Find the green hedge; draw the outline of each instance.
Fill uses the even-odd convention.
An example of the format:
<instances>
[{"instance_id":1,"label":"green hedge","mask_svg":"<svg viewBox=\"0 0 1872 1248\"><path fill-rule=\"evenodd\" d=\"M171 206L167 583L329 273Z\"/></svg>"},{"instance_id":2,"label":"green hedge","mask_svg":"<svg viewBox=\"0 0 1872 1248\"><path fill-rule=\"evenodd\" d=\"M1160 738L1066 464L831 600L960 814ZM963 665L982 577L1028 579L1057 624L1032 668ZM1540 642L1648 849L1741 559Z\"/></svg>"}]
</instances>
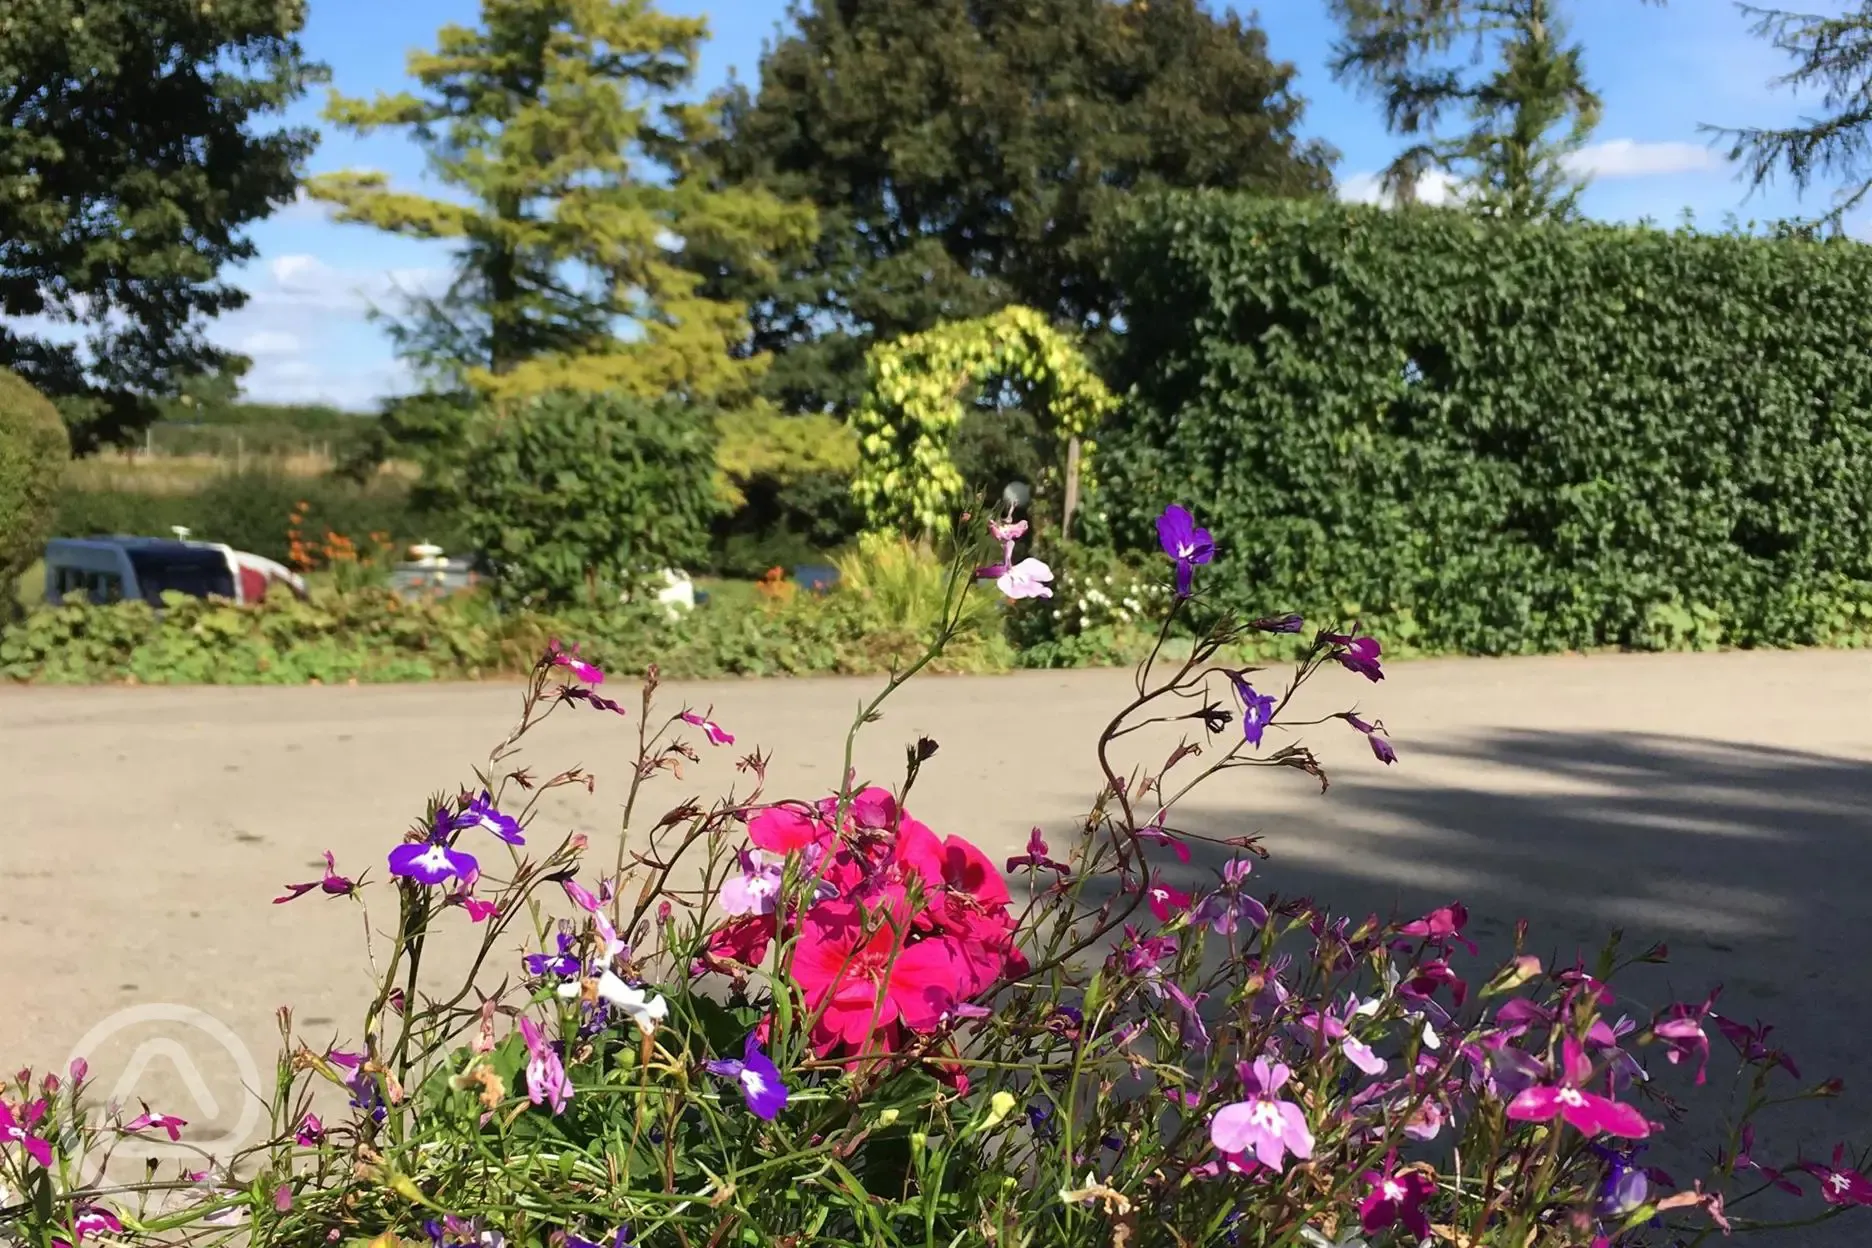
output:
<instances>
[{"instance_id":1,"label":"green hedge","mask_svg":"<svg viewBox=\"0 0 1872 1248\"><path fill-rule=\"evenodd\" d=\"M328 477L298 478L260 467L208 477L198 489L174 494L113 489L67 487L60 495L54 534L69 537L115 534L168 537L172 526L186 526L196 540L224 542L236 548L281 561L287 560L289 517L296 503L307 503L305 531L314 540L330 529L363 542L371 532L386 532L400 544L426 539L440 543L452 553L464 552L458 520L423 510L412 501L409 488L395 481L361 487Z\"/></svg>"},{"instance_id":2,"label":"green hedge","mask_svg":"<svg viewBox=\"0 0 1872 1248\"><path fill-rule=\"evenodd\" d=\"M1253 201L1224 195L1177 195L1153 200L1114 236L1113 274L1126 292L1125 331L1111 358L1116 381L1133 389L1125 412L1103 441L1101 504L1121 539L1144 546L1159 502L1179 497L1215 530L1224 555L1203 581L1238 606L1365 614L1427 648L1507 654L1606 645L1657 647L1865 642L1872 633L1872 250L1859 246L1608 226L1505 226L1446 211Z\"/></svg>"},{"instance_id":3,"label":"green hedge","mask_svg":"<svg viewBox=\"0 0 1872 1248\"><path fill-rule=\"evenodd\" d=\"M25 381L6 369L0 369L0 619L15 611L14 583L40 554L54 524L57 496L70 449L65 427L54 405Z\"/></svg>"}]
</instances>

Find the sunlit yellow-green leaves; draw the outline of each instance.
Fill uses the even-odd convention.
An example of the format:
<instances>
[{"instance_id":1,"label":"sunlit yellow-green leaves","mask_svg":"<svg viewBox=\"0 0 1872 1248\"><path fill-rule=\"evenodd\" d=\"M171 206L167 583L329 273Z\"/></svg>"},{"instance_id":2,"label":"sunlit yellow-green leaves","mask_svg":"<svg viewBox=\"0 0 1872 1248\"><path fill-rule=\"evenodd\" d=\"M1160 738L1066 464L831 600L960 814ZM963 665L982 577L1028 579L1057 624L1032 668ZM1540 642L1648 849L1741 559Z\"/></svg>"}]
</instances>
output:
<instances>
[{"instance_id":1,"label":"sunlit yellow-green leaves","mask_svg":"<svg viewBox=\"0 0 1872 1248\"><path fill-rule=\"evenodd\" d=\"M1113 407L1113 398L1070 339L1052 328L1039 311L1012 306L985 318L953 323L876 346L868 354L870 391L852 419L859 446L859 466L852 490L872 530L923 533L945 533L966 503L963 480L950 456L949 441L975 388L996 377L1017 377L1037 388L1043 399L1044 417L1063 439L1089 433ZM1082 473L1093 448L1085 441Z\"/></svg>"}]
</instances>

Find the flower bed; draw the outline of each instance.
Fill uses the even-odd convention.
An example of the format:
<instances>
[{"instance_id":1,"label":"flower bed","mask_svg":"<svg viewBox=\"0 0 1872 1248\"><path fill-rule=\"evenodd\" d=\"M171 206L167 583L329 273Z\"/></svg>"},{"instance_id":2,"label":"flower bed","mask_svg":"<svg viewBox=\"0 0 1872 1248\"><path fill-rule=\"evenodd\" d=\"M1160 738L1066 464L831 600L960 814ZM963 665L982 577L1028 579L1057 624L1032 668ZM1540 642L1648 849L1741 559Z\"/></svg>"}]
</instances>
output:
<instances>
[{"instance_id":1,"label":"flower bed","mask_svg":"<svg viewBox=\"0 0 1872 1248\"><path fill-rule=\"evenodd\" d=\"M931 828L914 816L918 787L939 783L939 742L915 739L890 786L851 775L852 742L895 690L942 654L982 578L1018 599L1049 596L1051 568L1015 555L1018 527L997 524L998 561L962 560L935 641L859 712L843 744L845 782L830 794L769 795L762 754L746 755L734 793L645 816L651 786L706 750L744 748L709 708L658 709L654 667L635 696L618 696L587 652L551 645L532 667L518 722L461 792L436 799L370 874L334 861L277 902L359 905L388 937L376 991L348 1044L308 1044L286 1020L269 1140L143 1184L102 1186L91 1161L128 1133L185 1134L187 1124L149 1109L131 1119L87 1104L87 1070L19 1078L0 1104L0 1173L10 1236L32 1245L234 1239L263 1244L840 1245L958 1244L1269 1245L1662 1245L1837 1216L1872 1202L1862 1158L1779 1156L1765 1136L1776 1105L1838 1093L1837 1081L1806 1082L1764 1027L1725 1016L1714 991L1647 1010L1614 995L1617 976L1664 951L1547 966L1517 930L1512 957L1481 964L1460 902L1405 919L1356 921L1262 886L1280 879L1255 837L1209 840L1181 830L1177 811L1197 787L1265 768L1269 780L1326 781L1323 759L1308 745L1269 746L1269 727L1314 725L1364 739L1374 766L1399 763L1382 722L1347 711L1304 722L1291 718L1294 691L1321 675L1373 686L1386 677L1382 645L1354 627L1318 630L1287 678L1218 661L1252 634L1299 637L1295 616L1240 622L1211 612L1199 589L1214 543L1188 514L1172 508L1160 526L1174 605L1161 637L1187 628L1188 658L1153 653L1097 743L1093 800L1070 838L1036 828L1023 851L996 862L960 830ZM536 814L542 793L593 780L579 768L540 776L518 757L527 734L555 713L610 716L639 742L616 845L550 832ZM1726 1081L1737 1094L1701 1174L1671 1176L1647 1165L1642 1150ZM476 952L465 979L440 981L424 951L468 935ZM1196 847L1224 862L1199 890L1176 887ZM1709 1078L1718 1037L1734 1081Z\"/></svg>"}]
</instances>

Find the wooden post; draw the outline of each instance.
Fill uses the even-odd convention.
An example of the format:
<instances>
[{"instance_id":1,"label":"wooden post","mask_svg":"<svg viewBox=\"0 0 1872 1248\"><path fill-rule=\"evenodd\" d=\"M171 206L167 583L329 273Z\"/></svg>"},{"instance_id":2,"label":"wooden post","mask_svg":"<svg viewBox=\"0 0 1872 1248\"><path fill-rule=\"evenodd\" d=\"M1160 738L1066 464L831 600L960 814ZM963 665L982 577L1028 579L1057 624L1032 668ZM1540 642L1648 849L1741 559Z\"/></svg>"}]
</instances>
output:
<instances>
[{"instance_id":1,"label":"wooden post","mask_svg":"<svg viewBox=\"0 0 1872 1248\"><path fill-rule=\"evenodd\" d=\"M1075 435L1069 439L1065 475L1065 495L1062 520L1062 539L1072 541L1072 522L1079 505L1079 483L1081 452L1081 440Z\"/></svg>"}]
</instances>

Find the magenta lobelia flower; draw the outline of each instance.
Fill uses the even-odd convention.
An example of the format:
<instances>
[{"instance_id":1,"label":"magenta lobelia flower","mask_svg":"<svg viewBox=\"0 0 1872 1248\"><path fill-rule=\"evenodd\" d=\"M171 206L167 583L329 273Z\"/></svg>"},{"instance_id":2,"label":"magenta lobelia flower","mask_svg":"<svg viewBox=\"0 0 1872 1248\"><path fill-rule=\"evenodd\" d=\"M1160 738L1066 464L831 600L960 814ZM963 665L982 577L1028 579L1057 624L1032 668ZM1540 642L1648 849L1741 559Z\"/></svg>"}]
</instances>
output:
<instances>
[{"instance_id":1,"label":"magenta lobelia flower","mask_svg":"<svg viewBox=\"0 0 1872 1248\"><path fill-rule=\"evenodd\" d=\"M334 854L328 850L323 855L326 866L324 875L320 880L283 886L288 890L286 894L273 899L273 904L281 904L295 899L315 889L319 889L329 896L349 896L356 891L357 885L353 880L336 874Z\"/></svg>"},{"instance_id":2,"label":"magenta lobelia flower","mask_svg":"<svg viewBox=\"0 0 1872 1248\"><path fill-rule=\"evenodd\" d=\"M578 656L578 647L576 643L568 649L561 646L556 638L549 642L545 658L550 665L566 668L578 679L589 685L601 685L605 678L602 670Z\"/></svg>"},{"instance_id":3,"label":"magenta lobelia flower","mask_svg":"<svg viewBox=\"0 0 1872 1248\"><path fill-rule=\"evenodd\" d=\"M1136 834L1137 840L1167 845L1180 863L1189 864L1192 854L1187 844L1169 833L1162 827L1154 824L1138 828ZM1159 811L1157 816L1160 820L1165 812Z\"/></svg>"},{"instance_id":4,"label":"magenta lobelia flower","mask_svg":"<svg viewBox=\"0 0 1872 1248\"><path fill-rule=\"evenodd\" d=\"M1720 992L1720 987L1710 993L1703 1003L1697 1006L1680 1003L1671 1004L1653 1024L1652 1031L1656 1038L1664 1044L1667 1061L1674 1065L1691 1058L1698 1062L1694 1083L1699 1087L1705 1083L1709 1052L1709 1040L1702 1028L1703 1019L1709 1015Z\"/></svg>"},{"instance_id":5,"label":"magenta lobelia flower","mask_svg":"<svg viewBox=\"0 0 1872 1248\"><path fill-rule=\"evenodd\" d=\"M1071 874L1071 868L1050 858L1050 850L1040 827L1034 826L1031 831L1025 854L1008 858L1005 865L1005 872L1010 875L1022 869L1050 870L1062 876Z\"/></svg>"},{"instance_id":6,"label":"magenta lobelia flower","mask_svg":"<svg viewBox=\"0 0 1872 1248\"><path fill-rule=\"evenodd\" d=\"M121 1235L124 1229L120 1220L111 1210L98 1206L86 1205L77 1210L72 1222L72 1230L79 1243L88 1238L100 1237L106 1234Z\"/></svg>"},{"instance_id":7,"label":"magenta lobelia flower","mask_svg":"<svg viewBox=\"0 0 1872 1248\"><path fill-rule=\"evenodd\" d=\"M692 711L686 710L679 715L682 720L692 726L700 728L711 745L718 746L735 744L735 737L705 715Z\"/></svg>"},{"instance_id":8,"label":"magenta lobelia flower","mask_svg":"<svg viewBox=\"0 0 1872 1248\"><path fill-rule=\"evenodd\" d=\"M1844 1143L1834 1148L1831 1166L1816 1162L1800 1163L1799 1168L1819 1179L1821 1196L1828 1204L1842 1206L1872 1206L1872 1181L1856 1170L1844 1167Z\"/></svg>"},{"instance_id":9,"label":"magenta lobelia flower","mask_svg":"<svg viewBox=\"0 0 1872 1248\"><path fill-rule=\"evenodd\" d=\"M602 904L596 896L572 879L567 878L560 881L563 890L574 904L589 913L596 913Z\"/></svg>"},{"instance_id":10,"label":"magenta lobelia flower","mask_svg":"<svg viewBox=\"0 0 1872 1248\"><path fill-rule=\"evenodd\" d=\"M125 1124L123 1129L128 1133L153 1128L163 1130L171 1141L178 1141L180 1137L180 1128L187 1125L187 1121L175 1116L151 1111L145 1105L144 1112Z\"/></svg>"},{"instance_id":11,"label":"magenta lobelia flower","mask_svg":"<svg viewBox=\"0 0 1872 1248\"><path fill-rule=\"evenodd\" d=\"M1362 1177L1371 1187L1359 1207L1361 1227L1369 1235L1400 1225L1417 1241L1426 1240L1431 1234L1428 1219L1421 1207L1435 1194L1436 1184L1429 1175L1414 1169L1398 1172L1395 1167L1396 1152L1387 1152L1382 1171L1367 1171Z\"/></svg>"},{"instance_id":12,"label":"magenta lobelia flower","mask_svg":"<svg viewBox=\"0 0 1872 1248\"><path fill-rule=\"evenodd\" d=\"M560 1114L573 1093L572 1085L558 1053L545 1038L541 1028L529 1017L521 1016L520 1027L528 1055L525 1072L530 1102L535 1105L548 1104L551 1114Z\"/></svg>"},{"instance_id":13,"label":"magenta lobelia flower","mask_svg":"<svg viewBox=\"0 0 1872 1248\"><path fill-rule=\"evenodd\" d=\"M1175 564L1176 594L1178 598L1188 598L1192 595L1194 567L1212 562L1215 548L1213 539L1208 530L1197 527L1191 512L1179 505L1171 504L1159 517L1156 523L1161 549Z\"/></svg>"},{"instance_id":14,"label":"magenta lobelia flower","mask_svg":"<svg viewBox=\"0 0 1872 1248\"><path fill-rule=\"evenodd\" d=\"M1158 881L1151 884L1146 891L1147 902L1153 916L1160 922L1168 922L1189 910L1192 900L1189 894Z\"/></svg>"},{"instance_id":15,"label":"magenta lobelia flower","mask_svg":"<svg viewBox=\"0 0 1872 1248\"><path fill-rule=\"evenodd\" d=\"M1258 1056L1251 1065L1243 1063L1239 1068L1246 1095L1245 1100L1219 1108L1209 1124L1212 1144L1225 1155L1252 1154L1256 1161L1276 1171L1282 1168L1287 1153L1302 1161L1311 1157L1314 1141L1300 1105L1279 1099L1275 1096L1291 1075L1287 1065Z\"/></svg>"},{"instance_id":16,"label":"magenta lobelia flower","mask_svg":"<svg viewBox=\"0 0 1872 1248\"><path fill-rule=\"evenodd\" d=\"M325 1139L325 1129L320 1118L314 1113L306 1112L295 1131L295 1141L299 1146L309 1148L317 1147Z\"/></svg>"},{"instance_id":17,"label":"magenta lobelia flower","mask_svg":"<svg viewBox=\"0 0 1872 1248\"><path fill-rule=\"evenodd\" d=\"M1218 935L1230 935L1243 925L1258 929L1267 923L1269 917L1266 906L1242 890L1253 867L1249 859L1234 859L1222 869L1222 888L1205 896L1197 904L1192 915L1192 922L1208 927Z\"/></svg>"},{"instance_id":18,"label":"magenta lobelia flower","mask_svg":"<svg viewBox=\"0 0 1872 1248\"><path fill-rule=\"evenodd\" d=\"M48 1142L34 1134L32 1130L48 1110L44 1100L37 1100L23 1107L16 1117L13 1107L0 1100L0 1143L18 1143L41 1166L49 1167L52 1162L52 1151Z\"/></svg>"},{"instance_id":19,"label":"magenta lobelia flower","mask_svg":"<svg viewBox=\"0 0 1872 1248\"><path fill-rule=\"evenodd\" d=\"M1558 1116L1588 1136L1607 1134L1629 1139L1642 1139L1650 1134L1650 1125L1636 1108L1587 1091L1583 1088L1592 1075L1591 1064L1579 1041L1570 1036L1564 1038L1561 1078L1557 1083L1539 1085L1522 1090L1507 1106L1507 1116L1518 1121L1546 1121Z\"/></svg>"}]
</instances>

